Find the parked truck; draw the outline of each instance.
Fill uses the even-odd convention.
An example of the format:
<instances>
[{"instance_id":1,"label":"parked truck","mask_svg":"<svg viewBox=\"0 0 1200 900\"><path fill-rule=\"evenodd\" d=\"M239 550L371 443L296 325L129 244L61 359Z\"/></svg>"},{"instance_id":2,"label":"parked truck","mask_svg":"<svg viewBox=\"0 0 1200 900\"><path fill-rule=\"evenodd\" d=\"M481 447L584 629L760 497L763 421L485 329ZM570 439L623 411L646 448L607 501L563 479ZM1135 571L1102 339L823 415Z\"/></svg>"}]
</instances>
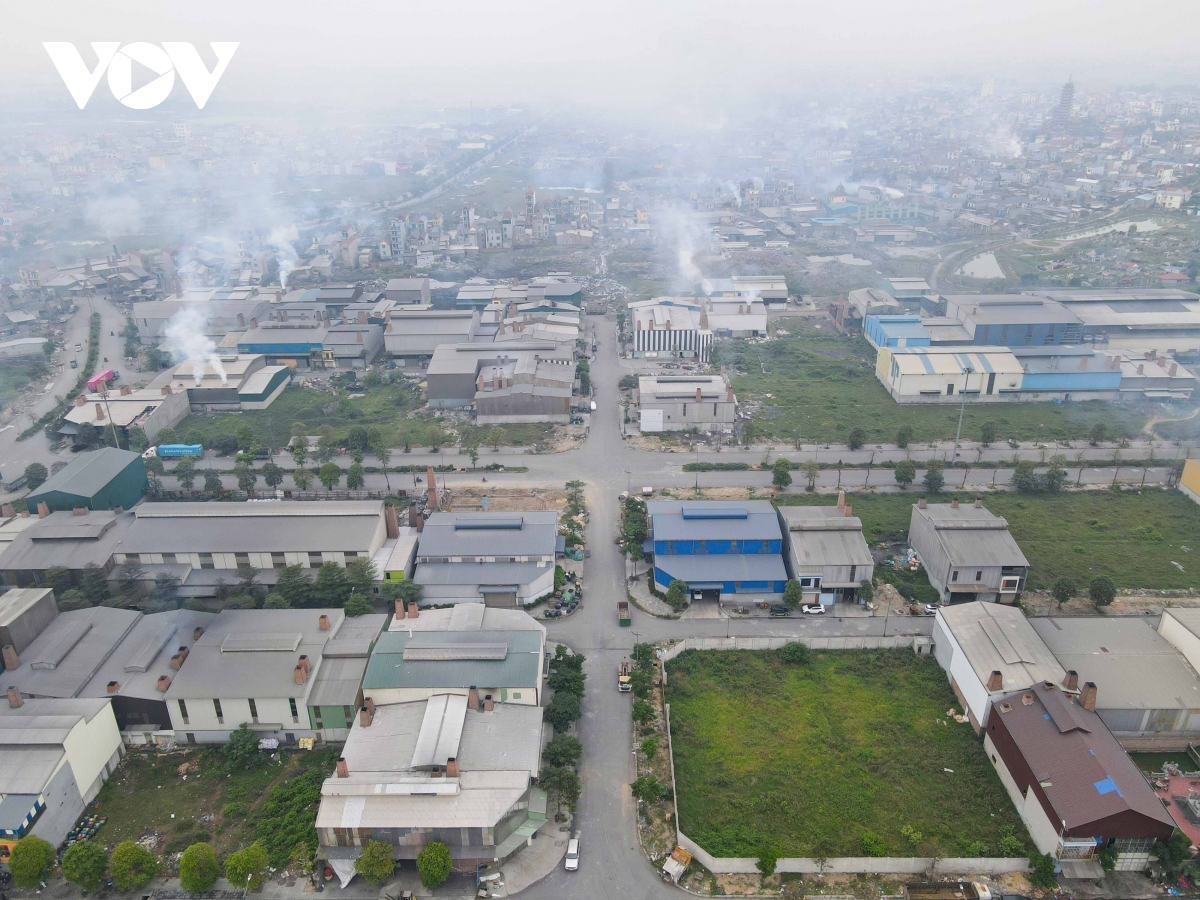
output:
<instances>
[{"instance_id":1,"label":"parked truck","mask_svg":"<svg viewBox=\"0 0 1200 900\"><path fill-rule=\"evenodd\" d=\"M630 663L627 659L623 659L619 665L618 682L618 688L619 692L631 692L631 681L632 667Z\"/></svg>"},{"instance_id":2,"label":"parked truck","mask_svg":"<svg viewBox=\"0 0 1200 900\"><path fill-rule=\"evenodd\" d=\"M165 444L152 448L146 453L148 454L152 451L157 456L163 458L180 458L187 457L198 458L203 456L203 446L199 444L190 445L186 444Z\"/></svg>"},{"instance_id":3,"label":"parked truck","mask_svg":"<svg viewBox=\"0 0 1200 900\"><path fill-rule=\"evenodd\" d=\"M629 605L628 601L618 601L618 614L619 626L626 627L631 625L631 621Z\"/></svg>"}]
</instances>

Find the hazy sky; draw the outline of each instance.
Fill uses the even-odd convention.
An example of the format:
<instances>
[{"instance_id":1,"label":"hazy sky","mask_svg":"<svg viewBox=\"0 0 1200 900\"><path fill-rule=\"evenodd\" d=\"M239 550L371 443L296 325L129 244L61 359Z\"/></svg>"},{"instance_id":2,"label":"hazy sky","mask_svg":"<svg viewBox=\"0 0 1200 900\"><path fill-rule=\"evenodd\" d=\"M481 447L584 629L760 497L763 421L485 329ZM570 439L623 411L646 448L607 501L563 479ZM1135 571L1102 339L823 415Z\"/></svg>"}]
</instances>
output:
<instances>
[{"instance_id":1,"label":"hazy sky","mask_svg":"<svg viewBox=\"0 0 1200 900\"><path fill-rule=\"evenodd\" d=\"M74 41L91 65L90 41L190 41L212 62L206 41L241 41L241 46L213 96L214 104L288 101L313 105L314 111L423 104L479 105L560 99L645 112L727 104L766 93L789 95L848 82L886 84L897 78L993 77L1056 84L1072 73L1084 84L1178 84L1196 80L1195 47L1200 6L1196 0L836 0L710 0L659 2L652 0L540 0L334 3L209 0L184 2L6 2L0 24L0 101L7 107L71 102L41 42ZM102 80L93 102L117 107Z\"/></svg>"}]
</instances>

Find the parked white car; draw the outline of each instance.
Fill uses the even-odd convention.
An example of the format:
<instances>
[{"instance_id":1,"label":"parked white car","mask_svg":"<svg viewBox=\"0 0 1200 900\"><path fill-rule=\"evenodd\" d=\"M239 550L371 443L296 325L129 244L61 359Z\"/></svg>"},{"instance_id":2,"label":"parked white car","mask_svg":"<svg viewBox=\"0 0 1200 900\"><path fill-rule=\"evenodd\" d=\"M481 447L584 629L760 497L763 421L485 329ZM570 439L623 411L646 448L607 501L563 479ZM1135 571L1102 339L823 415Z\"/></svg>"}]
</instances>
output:
<instances>
[{"instance_id":1,"label":"parked white car","mask_svg":"<svg viewBox=\"0 0 1200 900\"><path fill-rule=\"evenodd\" d=\"M826 610L824 606L819 604L806 604L801 606L801 611L803 614L814 615L821 615L825 614Z\"/></svg>"},{"instance_id":2,"label":"parked white car","mask_svg":"<svg viewBox=\"0 0 1200 900\"><path fill-rule=\"evenodd\" d=\"M574 838L569 840L565 860L565 869L568 871L576 871L579 866L579 838Z\"/></svg>"},{"instance_id":3,"label":"parked white car","mask_svg":"<svg viewBox=\"0 0 1200 900\"><path fill-rule=\"evenodd\" d=\"M924 608L926 614L931 615L935 615L940 608L939 604L926 604Z\"/></svg>"}]
</instances>

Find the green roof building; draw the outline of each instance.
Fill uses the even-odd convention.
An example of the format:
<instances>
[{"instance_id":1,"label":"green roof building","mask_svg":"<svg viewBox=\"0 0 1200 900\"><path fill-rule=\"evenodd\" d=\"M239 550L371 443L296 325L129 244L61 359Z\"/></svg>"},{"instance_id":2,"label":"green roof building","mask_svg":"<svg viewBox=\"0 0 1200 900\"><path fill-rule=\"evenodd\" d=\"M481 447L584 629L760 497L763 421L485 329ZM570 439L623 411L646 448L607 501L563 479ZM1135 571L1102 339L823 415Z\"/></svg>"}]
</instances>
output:
<instances>
[{"instance_id":1,"label":"green roof building","mask_svg":"<svg viewBox=\"0 0 1200 900\"><path fill-rule=\"evenodd\" d=\"M83 507L94 510L128 509L140 501L146 493L148 480L144 462L139 453L108 447L84 453L25 497L25 503L30 512L37 512L40 503L45 503L49 511L66 510Z\"/></svg>"}]
</instances>

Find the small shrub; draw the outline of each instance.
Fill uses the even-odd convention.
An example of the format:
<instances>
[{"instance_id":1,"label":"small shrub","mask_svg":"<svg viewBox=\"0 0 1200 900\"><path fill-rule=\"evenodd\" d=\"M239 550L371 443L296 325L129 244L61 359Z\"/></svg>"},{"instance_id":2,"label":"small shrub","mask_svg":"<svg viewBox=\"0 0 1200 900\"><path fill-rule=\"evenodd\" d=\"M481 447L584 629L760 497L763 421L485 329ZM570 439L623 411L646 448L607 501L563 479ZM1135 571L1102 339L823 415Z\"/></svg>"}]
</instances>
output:
<instances>
[{"instance_id":1,"label":"small shrub","mask_svg":"<svg viewBox=\"0 0 1200 900\"><path fill-rule=\"evenodd\" d=\"M981 841L970 841L965 844L963 855L968 858L982 858L988 856L988 848L985 842Z\"/></svg>"},{"instance_id":2,"label":"small shrub","mask_svg":"<svg viewBox=\"0 0 1200 900\"><path fill-rule=\"evenodd\" d=\"M1056 887L1056 882L1054 877L1055 861L1049 854L1043 854L1031 853L1028 858L1030 866L1028 877L1032 886L1048 890Z\"/></svg>"},{"instance_id":3,"label":"small shrub","mask_svg":"<svg viewBox=\"0 0 1200 900\"><path fill-rule=\"evenodd\" d=\"M248 809L245 803L239 801L235 801L227 804L224 808L223 813L228 818L244 818L248 813Z\"/></svg>"},{"instance_id":4,"label":"small shrub","mask_svg":"<svg viewBox=\"0 0 1200 900\"><path fill-rule=\"evenodd\" d=\"M631 793L637 799L649 803L655 803L671 795L669 785L662 784L654 775L642 775L631 784Z\"/></svg>"},{"instance_id":5,"label":"small shrub","mask_svg":"<svg viewBox=\"0 0 1200 900\"><path fill-rule=\"evenodd\" d=\"M658 747L658 742L657 738L649 738L641 742L641 750L648 759L653 759L657 753Z\"/></svg>"},{"instance_id":6,"label":"small shrub","mask_svg":"<svg viewBox=\"0 0 1200 900\"><path fill-rule=\"evenodd\" d=\"M878 834L870 831L867 831L862 834L861 841L862 851L865 856L872 857L885 857L888 853L888 846L886 840Z\"/></svg>"},{"instance_id":7,"label":"small shrub","mask_svg":"<svg viewBox=\"0 0 1200 900\"><path fill-rule=\"evenodd\" d=\"M1016 858L1026 854L1026 846L1024 840L1016 834L1014 826L1005 826L997 845L998 852L1001 856L1009 858Z\"/></svg>"},{"instance_id":8,"label":"small shrub","mask_svg":"<svg viewBox=\"0 0 1200 900\"><path fill-rule=\"evenodd\" d=\"M635 700L632 706L631 714L634 722L640 725L646 724L653 720L654 716L654 711L652 706L647 702L640 700Z\"/></svg>"},{"instance_id":9,"label":"small shrub","mask_svg":"<svg viewBox=\"0 0 1200 900\"><path fill-rule=\"evenodd\" d=\"M774 851L769 849L760 850L759 856L756 862L756 867L763 877L769 877L775 873L777 862L777 857Z\"/></svg>"},{"instance_id":10,"label":"small shrub","mask_svg":"<svg viewBox=\"0 0 1200 900\"><path fill-rule=\"evenodd\" d=\"M784 645L779 651L781 659L786 663L793 665L807 665L811 657L810 648L805 644L793 641Z\"/></svg>"}]
</instances>

